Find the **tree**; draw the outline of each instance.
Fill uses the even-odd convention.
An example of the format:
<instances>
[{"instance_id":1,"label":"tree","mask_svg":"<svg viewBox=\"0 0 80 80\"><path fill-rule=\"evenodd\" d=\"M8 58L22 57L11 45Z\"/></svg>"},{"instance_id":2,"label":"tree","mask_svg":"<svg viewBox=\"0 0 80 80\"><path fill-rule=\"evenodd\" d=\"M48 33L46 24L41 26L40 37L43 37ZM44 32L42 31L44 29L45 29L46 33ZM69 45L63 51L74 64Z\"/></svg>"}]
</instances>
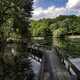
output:
<instances>
[{"instance_id":1,"label":"tree","mask_svg":"<svg viewBox=\"0 0 80 80\"><path fill-rule=\"evenodd\" d=\"M46 29L44 29L44 37L46 45L51 46L52 42L52 37L53 39L52 32L49 28Z\"/></svg>"},{"instance_id":2,"label":"tree","mask_svg":"<svg viewBox=\"0 0 80 80\"><path fill-rule=\"evenodd\" d=\"M32 8L32 2L33 4L32 0L0 0L0 35L2 42L3 45L7 40L8 38L13 37L16 35L20 36L21 39L20 39L22 43L18 46L17 44L19 50L16 51L20 54L15 53L13 54L9 52L11 52L11 48L10 50L7 54L7 52L5 52L6 45L3 47L1 48L3 48L1 54L2 52L2 56L0 56L0 71L1 77L0 75L0 80L25 80L23 79L29 80L33 80L33 75L34 77L33 71L31 67L31 62L28 58L27 48L28 44L30 41L30 34L29 29L30 25L28 24L30 24L30 20ZM13 33L14 35L14 36L12 36ZM19 38L20 37L16 37L17 38ZM25 44L24 42L25 40ZM22 51L19 51L20 50Z\"/></svg>"}]
</instances>

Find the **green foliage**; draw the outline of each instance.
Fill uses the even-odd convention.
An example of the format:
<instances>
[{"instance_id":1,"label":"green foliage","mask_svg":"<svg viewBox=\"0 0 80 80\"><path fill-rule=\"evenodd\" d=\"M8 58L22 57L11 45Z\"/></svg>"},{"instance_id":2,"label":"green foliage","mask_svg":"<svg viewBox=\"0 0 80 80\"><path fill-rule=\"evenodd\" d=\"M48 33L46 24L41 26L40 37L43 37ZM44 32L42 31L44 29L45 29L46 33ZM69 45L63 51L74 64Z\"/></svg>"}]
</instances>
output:
<instances>
[{"instance_id":1,"label":"green foliage","mask_svg":"<svg viewBox=\"0 0 80 80\"><path fill-rule=\"evenodd\" d=\"M32 36L43 36L44 33L43 33L46 28L47 28L49 24L48 20L44 19L45 20L34 21L33 20L31 24L32 26L30 29L30 30L32 34Z\"/></svg>"},{"instance_id":2,"label":"green foliage","mask_svg":"<svg viewBox=\"0 0 80 80\"><path fill-rule=\"evenodd\" d=\"M29 18L31 17L32 5L33 1L32 3L33 0L27 0L29 1L25 0L0 0L0 6L1 4L0 11L0 30L1 30L0 34L1 32L0 36L2 36L1 39L4 35L4 39L7 40L8 37L9 39L9 35L11 37L9 34L13 32L15 33L15 35L21 35L22 38L25 38L23 37L28 38L30 35L30 33L28 29L30 26L29 25L30 21ZM17 33L16 29L18 29L18 34ZM10 30L13 28L13 31ZM6 32L5 31L7 31L7 35ZM10 20L11 19L13 20Z\"/></svg>"},{"instance_id":3,"label":"green foliage","mask_svg":"<svg viewBox=\"0 0 80 80\"><path fill-rule=\"evenodd\" d=\"M53 45L52 44L52 33L50 29L49 28L45 28L47 29L44 29L44 36L45 44L49 46Z\"/></svg>"},{"instance_id":4,"label":"green foliage","mask_svg":"<svg viewBox=\"0 0 80 80\"><path fill-rule=\"evenodd\" d=\"M30 80L34 80L34 74L32 68L31 62L29 58L28 60L28 53L27 55L22 44L17 45L19 44L9 44L1 49L5 48L3 49L5 50L1 50L0 53L0 80L25 80L23 79ZM12 48L14 51L15 52L12 52ZM1 52L2 54L4 56L1 56Z\"/></svg>"},{"instance_id":5,"label":"green foliage","mask_svg":"<svg viewBox=\"0 0 80 80\"><path fill-rule=\"evenodd\" d=\"M59 36L64 35L62 34L66 32L65 31L64 28L60 28L56 29L53 33L54 37L61 37Z\"/></svg>"},{"instance_id":6,"label":"green foliage","mask_svg":"<svg viewBox=\"0 0 80 80\"><path fill-rule=\"evenodd\" d=\"M2 44L1 46L2 48L2 52L0 54L0 80L25 80L23 79L28 80L33 80L33 71L32 69L30 60L28 59L28 55L24 53L27 53L27 46L29 45L27 45L30 41L30 34L29 29L30 25L28 24L30 24L30 20L32 8L32 3L33 3L32 1L34 0L0 0L0 40ZM16 55L16 51L13 55L10 48L9 47L8 45L9 52L8 53L6 49L5 51L6 43L9 40L18 40L16 39L20 39L21 43L22 41L21 46L23 46L19 49L22 50L17 54ZM26 44L23 43L25 40ZM9 46L12 47L12 45Z\"/></svg>"},{"instance_id":7,"label":"green foliage","mask_svg":"<svg viewBox=\"0 0 80 80\"><path fill-rule=\"evenodd\" d=\"M80 17L78 16L73 15L71 16L61 16L57 17L54 19L44 19L37 21L32 21L32 25L31 29L32 35L37 36L41 36L39 35L43 36L44 34L44 30L48 28L52 31L53 35L53 36L57 37L58 35L58 37L63 36L65 36L65 34L72 33L70 34L80 33Z\"/></svg>"}]
</instances>

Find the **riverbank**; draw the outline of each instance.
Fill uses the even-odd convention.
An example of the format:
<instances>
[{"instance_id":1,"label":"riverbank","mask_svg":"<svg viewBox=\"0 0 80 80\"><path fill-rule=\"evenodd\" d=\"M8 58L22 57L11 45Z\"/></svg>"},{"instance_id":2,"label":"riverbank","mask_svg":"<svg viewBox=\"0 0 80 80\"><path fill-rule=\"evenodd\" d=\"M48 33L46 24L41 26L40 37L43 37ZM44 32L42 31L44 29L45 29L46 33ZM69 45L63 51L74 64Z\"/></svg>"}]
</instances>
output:
<instances>
[{"instance_id":1,"label":"riverbank","mask_svg":"<svg viewBox=\"0 0 80 80\"><path fill-rule=\"evenodd\" d=\"M80 38L80 35L69 35L71 36L66 36L69 38Z\"/></svg>"}]
</instances>

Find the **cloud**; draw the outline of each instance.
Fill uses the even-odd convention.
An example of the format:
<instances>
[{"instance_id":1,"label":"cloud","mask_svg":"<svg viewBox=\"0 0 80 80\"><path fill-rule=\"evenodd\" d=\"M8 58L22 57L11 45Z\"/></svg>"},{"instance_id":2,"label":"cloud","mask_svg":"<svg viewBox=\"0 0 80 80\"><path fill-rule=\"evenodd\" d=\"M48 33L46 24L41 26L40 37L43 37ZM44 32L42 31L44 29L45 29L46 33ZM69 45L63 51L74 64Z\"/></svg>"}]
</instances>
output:
<instances>
[{"instance_id":1,"label":"cloud","mask_svg":"<svg viewBox=\"0 0 80 80\"><path fill-rule=\"evenodd\" d=\"M41 7L36 8L33 12L33 19L37 19L48 18L54 18L60 15L64 15L62 14L66 15L66 11L65 8L55 8L55 6L51 6L46 9L44 9Z\"/></svg>"},{"instance_id":2,"label":"cloud","mask_svg":"<svg viewBox=\"0 0 80 80\"><path fill-rule=\"evenodd\" d=\"M80 0L68 0L68 1L66 5L67 8L79 9L80 7Z\"/></svg>"},{"instance_id":3,"label":"cloud","mask_svg":"<svg viewBox=\"0 0 80 80\"><path fill-rule=\"evenodd\" d=\"M33 8L37 8L37 4L38 4L40 0L33 0Z\"/></svg>"},{"instance_id":4,"label":"cloud","mask_svg":"<svg viewBox=\"0 0 80 80\"><path fill-rule=\"evenodd\" d=\"M33 15L33 19L37 19L36 20L44 18L54 18L60 15L80 15L80 9L79 11L80 6L79 3L80 5L80 0L73 0L75 1L71 0L67 0L69 1L67 2L65 7L60 7L50 6L46 9L45 9L42 7L34 7ZM38 1L40 0L36 0L34 1Z\"/></svg>"},{"instance_id":5,"label":"cloud","mask_svg":"<svg viewBox=\"0 0 80 80\"><path fill-rule=\"evenodd\" d=\"M33 2L37 2L37 0L33 0Z\"/></svg>"}]
</instances>

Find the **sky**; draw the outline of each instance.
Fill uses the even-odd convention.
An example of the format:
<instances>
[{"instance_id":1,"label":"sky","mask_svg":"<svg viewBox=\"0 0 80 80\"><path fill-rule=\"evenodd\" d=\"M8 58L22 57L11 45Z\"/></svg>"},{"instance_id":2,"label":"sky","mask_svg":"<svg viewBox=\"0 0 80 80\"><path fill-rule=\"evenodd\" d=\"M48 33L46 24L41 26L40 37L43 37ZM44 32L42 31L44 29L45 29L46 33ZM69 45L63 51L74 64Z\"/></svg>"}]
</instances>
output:
<instances>
[{"instance_id":1,"label":"sky","mask_svg":"<svg viewBox=\"0 0 80 80\"><path fill-rule=\"evenodd\" d=\"M80 0L34 0L33 3L33 9L34 9L32 17L33 19L37 20L45 18L54 18L60 15L78 15L76 16L80 15Z\"/></svg>"}]
</instances>

